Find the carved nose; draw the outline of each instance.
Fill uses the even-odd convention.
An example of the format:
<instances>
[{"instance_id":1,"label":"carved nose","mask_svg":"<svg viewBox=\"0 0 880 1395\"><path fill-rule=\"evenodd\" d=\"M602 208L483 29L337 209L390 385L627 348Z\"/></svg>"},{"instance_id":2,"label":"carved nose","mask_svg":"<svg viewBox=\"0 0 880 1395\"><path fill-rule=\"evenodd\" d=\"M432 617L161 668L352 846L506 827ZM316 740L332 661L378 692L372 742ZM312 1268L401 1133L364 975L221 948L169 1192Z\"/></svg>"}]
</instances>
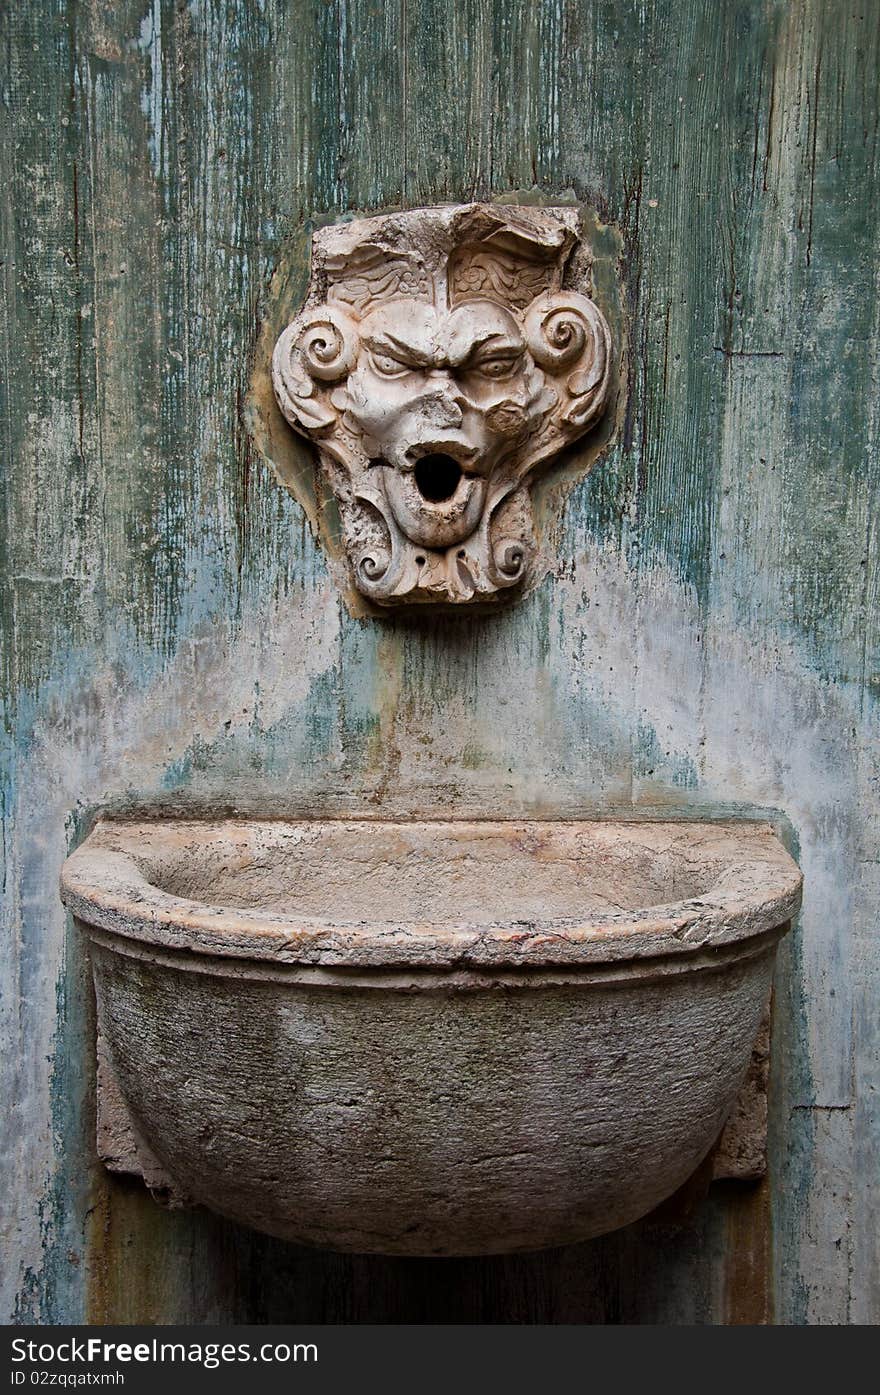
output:
<instances>
[{"instance_id":1,"label":"carved nose","mask_svg":"<svg viewBox=\"0 0 880 1395\"><path fill-rule=\"evenodd\" d=\"M456 387L450 380L446 379L428 391L422 400L422 409L425 416L431 424L439 427L452 428L460 426L462 421L462 401Z\"/></svg>"}]
</instances>

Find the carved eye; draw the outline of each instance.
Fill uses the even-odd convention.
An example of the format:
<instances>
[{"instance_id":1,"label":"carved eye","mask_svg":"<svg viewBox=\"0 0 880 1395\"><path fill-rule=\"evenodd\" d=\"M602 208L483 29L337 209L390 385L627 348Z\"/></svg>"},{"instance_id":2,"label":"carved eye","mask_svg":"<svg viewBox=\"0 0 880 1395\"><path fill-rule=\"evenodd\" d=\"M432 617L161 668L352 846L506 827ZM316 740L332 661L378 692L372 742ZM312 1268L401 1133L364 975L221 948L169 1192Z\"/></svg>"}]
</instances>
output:
<instances>
[{"instance_id":1,"label":"carved eye","mask_svg":"<svg viewBox=\"0 0 880 1395\"><path fill-rule=\"evenodd\" d=\"M511 377L518 367L519 356L512 354L486 356L473 364L473 371L491 380L503 380Z\"/></svg>"},{"instance_id":2,"label":"carved eye","mask_svg":"<svg viewBox=\"0 0 880 1395\"><path fill-rule=\"evenodd\" d=\"M373 366L380 375L388 377L397 377L411 371L411 366L389 353L372 349L369 354Z\"/></svg>"}]
</instances>

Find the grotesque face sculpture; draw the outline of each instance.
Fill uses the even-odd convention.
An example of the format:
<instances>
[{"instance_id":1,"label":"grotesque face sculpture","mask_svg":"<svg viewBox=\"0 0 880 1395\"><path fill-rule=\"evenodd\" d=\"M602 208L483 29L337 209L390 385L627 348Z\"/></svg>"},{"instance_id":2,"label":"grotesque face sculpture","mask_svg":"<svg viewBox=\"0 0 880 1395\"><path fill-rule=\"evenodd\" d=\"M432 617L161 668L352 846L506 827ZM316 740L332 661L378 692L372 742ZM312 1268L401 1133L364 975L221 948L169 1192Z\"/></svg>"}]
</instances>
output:
<instances>
[{"instance_id":1,"label":"grotesque face sculpture","mask_svg":"<svg viewBox=\"0 0 880 1395\"><path fill-rule=\"evenodd\" d=\"M280 408L292 426L317 441L323 473L338 501L346 550L357 589L382 606L429 600L454 603L486 600L523 584L536 558L528 482L537 468L596 422L607 404L611 360L608 327L598 308L583 292L562 288L577 233L574 211L470 205L413 212L338 225L315 234L310 294L302 311L280 336L273 356L273 381Z\"/></svg>"}]
</instances>

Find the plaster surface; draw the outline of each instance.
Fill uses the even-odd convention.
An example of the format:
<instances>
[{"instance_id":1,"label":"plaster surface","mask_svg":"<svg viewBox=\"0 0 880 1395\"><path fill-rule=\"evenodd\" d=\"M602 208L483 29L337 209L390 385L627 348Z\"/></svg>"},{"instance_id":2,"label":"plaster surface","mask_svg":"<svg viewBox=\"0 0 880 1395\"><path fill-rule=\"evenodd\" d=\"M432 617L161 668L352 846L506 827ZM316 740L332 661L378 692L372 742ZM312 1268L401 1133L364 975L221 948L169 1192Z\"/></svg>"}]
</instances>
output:
<instances>
[{"instance_id":1,"label":"plaster surface","mask_svg":"<svg viewBox=\"0 0 880 1395\"><path fill-rule=\"evenodd\" d=\"M304 0L292 25L288 5L127 0L111 7L63 1L3 8L5 294L14 351L3 421L8 588L3 603L3 876L0 1013L3 1199L0 1304L9 1321L51 1323L312 1322L867 1323L880 1316L877 907L880 902L878 583L880 148L875 138L880 35L871 10L817 0L707 6L699 0L621 7L590 0L512 1L503 16L486 0L384 6ZM505 817L749 813L772 820L806 872L798 927L780 945L774 997L767 1181L753 1188L714 1187L677 1237L642 1224L557 1253L483 1261L370 1260L290 1247L197 1210L165 1211L97 1164L94 1147L94 1025L88 957L56 894L59 866L105 808L195 815L498 814ZM334 513L315 498L313 449L276 414L275 448L294 498L278 488L240 419L250 373L247 347L270 321L261 365L306 294L311 231L346 214L497 198L589 206L595 294L623 351L626 404L604 462L585 479L594 432L535 485L536 510L558 530L543 586L498 615L361 625L339 598Z\"/></svg>"}]
</instances>

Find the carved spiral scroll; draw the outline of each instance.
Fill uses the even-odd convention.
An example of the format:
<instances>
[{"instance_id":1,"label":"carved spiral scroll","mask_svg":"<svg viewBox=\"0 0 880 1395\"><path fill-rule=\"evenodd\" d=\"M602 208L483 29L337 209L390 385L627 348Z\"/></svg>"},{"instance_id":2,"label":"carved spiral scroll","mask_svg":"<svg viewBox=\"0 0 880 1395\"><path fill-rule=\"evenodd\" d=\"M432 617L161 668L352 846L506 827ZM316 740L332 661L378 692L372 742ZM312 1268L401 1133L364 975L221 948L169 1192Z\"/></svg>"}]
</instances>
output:
<instances>
[{"instance_id":1,"label":"carved spiral scroll","mask_svg":"<svg viewBox=\"0 0 880 1395\"><path fill-rule=\"evenodd\" d=\"M501 539L493 545L492 552L494 566L500 584L511 585L523 576L530 552L523 540L515 539Z\"/></svg>"},{"instance_id":2,"label":"carved spiral scroll","mask_svg":"<svg viewBox=\"0 0 880 1395\"><path fill-rule=\"evenodd\" d=\"M355 501L365 512L363 516L372 520L384 532L384 537L364 538L352 555L358 587L367 595L380 600L393 594L405 567L403 541L395 527L383 491L369 482L354 490Z\"/></svg>"},{"instance_id":3,"label":"carved spiral scroll","mask_svg":"<svg viewBox=\"0 0 880 1395\"><path fill-rule=\"evenodd\" d=\"M332 384L345 378L355 364L358 347L357 329L351 318L335 306L325 305L296 319L279 337L273 354L272 373L276 396L285 416L291 424L305 431L322 429L334 424L337 414L316 395L316 384Z\"/></svg>"},{"instance_id":4,"label":"carved spiral scroll","mask_svg":"<svg viewBox=\"0 0 880 1395\"><path fill-rule=\"evenodd\" d=\"M335 382L345 376L354 365L357 353L358 341L357 329L349 316L335 307L328 305L324 307L302 325L296 344L305 367L312 377L322 382Z\"/></svg>"},{"instance_id":5,"label":"carved spiral scroll","mask_svg":"<svg viewBox=\"0 0 880 1395\"><path fill-rule=\"evenodd\" d=\"M606 401L611 369L611 343L608 325L600 310L590 299L575 292L560 292L539 297L531 304L524 318L524 327L529 348L537 364L557 377L568 369L573 369L565 382L565 389L571 400L563 415L563 421L581 430L599 414Z\"/></svg>"}]
</instances>

